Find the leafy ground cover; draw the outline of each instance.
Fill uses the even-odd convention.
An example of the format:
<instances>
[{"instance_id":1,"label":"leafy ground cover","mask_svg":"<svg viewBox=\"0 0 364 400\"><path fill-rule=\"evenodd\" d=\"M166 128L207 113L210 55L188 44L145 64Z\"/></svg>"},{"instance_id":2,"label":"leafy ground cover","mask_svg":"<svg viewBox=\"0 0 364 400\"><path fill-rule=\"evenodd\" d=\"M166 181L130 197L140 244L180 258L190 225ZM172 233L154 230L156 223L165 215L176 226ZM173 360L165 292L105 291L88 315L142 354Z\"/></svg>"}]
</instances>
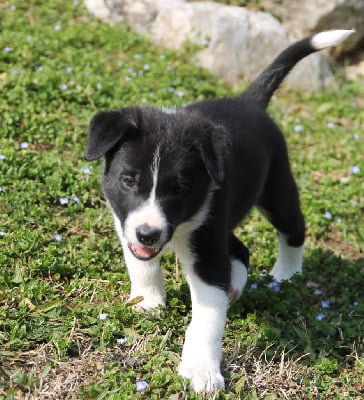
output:
<instances>
[{"instance_id":1,"label":"leafy ground cover","mask_svg":"<svg viewBox=\"0 0 364 400\"><path fill-rule=\"evenodd\" d=\"M204 71L191 66L188 54L176 54L155 48L120 24L113 28L99 22L87 13L80 2L16 0L0 3L0 399L201 399L208 396L194 394L176 373L184 332L190 317L189 293L177 260L170 253L163 258L168 294L168 306L161 319L154 315L135 313L127 301L129 283L112 222L99 191L100 164L85 164L83 157L89 120L96 111L133 104L180 105L200 99L237 93L243 87L230 89ZM307 221L308 235L303 276L278 285L266 275L276 256L275 235L268 223L255 212L237 232L252 250L252 264L248 285L241 299L230 310L224 342L223 372L226 378L226 390L209 397L216 399L360 399L363 395L363 320L364 310L363 281L363 192L364 82L349 83L337 76L337 85L324 92L312 95L281 91L270 107L271 113L285 131Z\"/></svg>"}]
</instances>

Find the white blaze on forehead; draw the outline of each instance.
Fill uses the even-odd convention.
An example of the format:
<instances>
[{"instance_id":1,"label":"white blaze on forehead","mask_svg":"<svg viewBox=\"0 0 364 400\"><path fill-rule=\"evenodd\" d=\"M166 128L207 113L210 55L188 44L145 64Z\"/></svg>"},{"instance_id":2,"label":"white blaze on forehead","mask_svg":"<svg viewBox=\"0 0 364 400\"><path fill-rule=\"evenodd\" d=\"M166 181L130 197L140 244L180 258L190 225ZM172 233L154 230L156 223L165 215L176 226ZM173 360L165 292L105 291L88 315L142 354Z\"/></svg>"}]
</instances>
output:
<instances>
[{"instance_id":1,"label":"white blaze on forehead","mask_svg":"<svg viewBox=\"0 0 364 400\"><path fill-rule=\"evenodd\" d=\"M167 114L176 114L177 112L177 108L173 106L171 107L163 107L165 106L161 107L161 111L162 111Z\"/></svg>"},{"instance_id":2,"label":"white blaze on forehead","mask_svg":"<svg viewBox=\"0 0 364 400\"><path fill-rule=\"evenodd\" d=\"M160 147L158 146L154 154L151 168L152 178L152 184L153 182L152 188L149 199L151 203L155 203L156 201L156 189L158 181L158 177L160 162Z\"/></svg>"},{"instance_id":3,"label":"white blaze on forehead","mask_svg":"<svg viewBox=\"0 0 364 400\"><path fill-rule=\"evenodd\" d=\"M161 236L161 243L165 240L168 235L167 230L168 226L166 218L158 202L156 195L156 190L158 182L158 178L160 162L160 150L158 146L153 156L153 160L151 165L152 183L152 187L148 197L136 210L130 212L125 222L125 236L128 241L135 244L138 244L138 240L136 236L136 230L140 225L147 224L152 227L160 229L162 233Z\"/></svg>"}]
</instances>

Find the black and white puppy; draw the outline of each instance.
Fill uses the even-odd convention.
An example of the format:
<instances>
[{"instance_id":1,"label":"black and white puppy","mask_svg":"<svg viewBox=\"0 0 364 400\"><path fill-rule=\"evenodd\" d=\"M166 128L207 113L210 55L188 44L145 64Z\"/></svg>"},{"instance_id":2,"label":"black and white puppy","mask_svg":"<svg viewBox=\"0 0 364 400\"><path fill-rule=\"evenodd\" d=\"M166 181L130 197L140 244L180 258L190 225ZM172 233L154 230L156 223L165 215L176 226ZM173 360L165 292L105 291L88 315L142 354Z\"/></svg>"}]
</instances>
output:
<instances>
[{"instance_id":1,"label":"black and white puppy","mask_svg":"<svg viewBox=\"0 0 364 400\"><path fill-rule=\"evenodd\" d=\"M144 310L166 305L166 294L158 258L165 249L174 251L182 263L192 297L192 320L187 329L179 374L191 380L192 387L198 392L210 392L224 387L224 379L220 372L221 349L227 311L230 303L239 297L247 281L248 251L232 232L253 206L258 206L278 231L279 255L271 273L276 280L284 280L301 271L305 230L296 186L290 168L285 140L280 130L267 114L265 110L273 93L294 65L302 58L318 50L341 43L353 32L346 30L334 30L315 34L292 45L280 54L243 94L234 98L215 99L194 104L182 109L160 109L149 107L128 107L117 110L100 112L92 119L85 159L91 161L104 156L103 190L113 215L117 232L123 245L124 256L131 280L130 300L140 295L143 299L139 304Z\"/></svg>"}]
</instances>

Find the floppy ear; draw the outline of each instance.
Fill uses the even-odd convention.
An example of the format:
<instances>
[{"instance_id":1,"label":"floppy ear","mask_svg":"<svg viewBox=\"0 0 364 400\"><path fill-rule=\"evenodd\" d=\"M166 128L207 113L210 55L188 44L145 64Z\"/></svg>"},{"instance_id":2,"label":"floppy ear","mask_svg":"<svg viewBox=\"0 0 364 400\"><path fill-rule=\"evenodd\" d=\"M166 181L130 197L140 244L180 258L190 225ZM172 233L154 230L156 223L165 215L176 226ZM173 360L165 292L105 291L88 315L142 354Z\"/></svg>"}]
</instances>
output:
<instances>
[{"instance_id":1,"label":"floppy ear","mask_svg":"<svg viewBox=\"0 0 364 400\"><path fill-rule=\"evenodd\" d=\"M227 162L230 150L230 142L226 131L224 127L207 124L203 128L204 132L202 138L197 143L197 147L201 155L202 160L209 174L216 183L222 185L225 179Z\"/></svg>"},{"instance_id":2,"label":"floppy ear","mask_svg":"<svg viewBox=\"0 0 364 400\"><path fill-rule=\"evenodd\" d=\"M98 159L115 146L126 133L129 129L136 129L137 126L132 114L126 110L118 110L116 111L108 111L100 112L93 117L90 124L90 129L85 157L85 161L92 161Z\"/></svg>"}]
</instances>

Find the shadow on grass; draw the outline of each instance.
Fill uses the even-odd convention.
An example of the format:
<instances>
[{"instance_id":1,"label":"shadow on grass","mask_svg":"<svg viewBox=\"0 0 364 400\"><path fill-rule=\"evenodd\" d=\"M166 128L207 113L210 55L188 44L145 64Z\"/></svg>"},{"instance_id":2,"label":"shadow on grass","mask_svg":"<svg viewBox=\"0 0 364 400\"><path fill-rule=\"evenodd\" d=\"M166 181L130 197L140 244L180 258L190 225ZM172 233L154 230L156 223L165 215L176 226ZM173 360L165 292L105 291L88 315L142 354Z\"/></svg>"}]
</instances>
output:
<instances>
[{"instance_id":1,"label":"shadow on grass","mask_svg":"<svg viewBox=\"0 0 364 400\"><path fill-rule=\"evenodd\" d=\"M355 260L346 260L330 251L325 251L319 248L307 249L303 275L294 277L292 282L283 282L277 287L269 276L252 276L240 301L232 307L230 318L244 318L248 315L254 313L257 318L257 324L263 328L258 339L259 347L265 348L268 344L275 343L272 349L273 353L277 344L304 354L309 353L309 358L321 357L329 354L340 359L353 351L353 347L359 346L364 330L363 288L364 276L364 258L359 258Z\"/></svg>"}]
</instances>

